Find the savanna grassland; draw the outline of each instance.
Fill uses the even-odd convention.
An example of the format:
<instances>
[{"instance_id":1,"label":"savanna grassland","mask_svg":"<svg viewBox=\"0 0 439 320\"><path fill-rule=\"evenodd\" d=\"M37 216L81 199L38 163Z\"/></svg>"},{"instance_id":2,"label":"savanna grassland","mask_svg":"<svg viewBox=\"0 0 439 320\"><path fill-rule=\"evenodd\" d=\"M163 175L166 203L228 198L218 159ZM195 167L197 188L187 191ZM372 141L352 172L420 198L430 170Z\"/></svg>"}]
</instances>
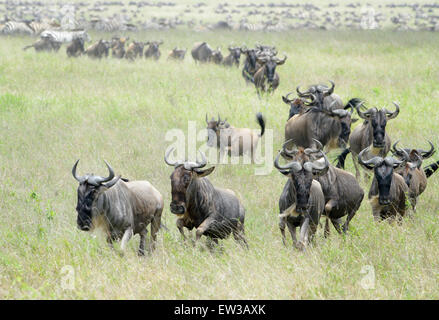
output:
<instances>
[{"instance_id":1,"label":"savanna grassland","mask_svg":"<svg viewBox=\"0 0 439 320\"><path fill-rule=\"evenodd\" d=\"M387 129L393 141L400 139L403 146L428 148L427 138L439 147L437 102L439 98L438 34L361 31L332 32L301 31L278 34L234 32L196 33L184 30L130 34L132 40L163 39L162 58L157 62L142 59L132 62L110 58L99 61L86 58L68 59L63 46L58 53L35 53L32 49L24 52L21 48L35 39L24 37L0 37L0 297L6 299L335 299L434 299L439 297L439 200L437 196L439 174L431 177L426 191L420 198L417 212L413 220L406 219L401 226L374 222L367 196L351 223L351 231L347 237L338 236L332 228L330 238L323 239L323 230L319 227L315 245L304 253L282 245L278 224L278 200L286 178L275 170L265 176L254 175L255 165L218 165L209 178L215 185L229 188L238 192L246 209L246 233L251 249L245 251L231 239L222 242L222 249L214 252L183 245L175 225L176 218L169 212L171 168L163 162L164 151L169 144L164 138L169 129L181 129L187 133L188 120L196 120L198 130L205 127L204 114L225 116L234 127L257 127L254 114L261 110L274 134L273 153L281 147L289 107L280 98L297 86L332 80L336 83L335 91L345 102L352 97L364 98L368 106L393 108L392 101L398 101L401 107L400 116L388 122ZM138 235L130 241L124 258L108 247L102 234L81 232L76 226L76 183L70 169L79 157L78 173L107 174L103 158L120 174L131 179L147 179L164 195L165 205L162 220L169 230L160 230L156 252L143 258L137 257ZM183 63L166 61L167 52L176 46L191 48L193 43L201 40L224 49L231 43L252 46L257 42L276 45L280 57L287 53L288 61L277 69L281 79L279 88L273 95L258 99L254 87L245 85L240 69L209 65L195 65L189 51ZM347 170L353 172L351 157L347 157ZM360 181L367 194L370 184ZM103 35L92 34L94 40Z\"/></svg>"}]
</instances>

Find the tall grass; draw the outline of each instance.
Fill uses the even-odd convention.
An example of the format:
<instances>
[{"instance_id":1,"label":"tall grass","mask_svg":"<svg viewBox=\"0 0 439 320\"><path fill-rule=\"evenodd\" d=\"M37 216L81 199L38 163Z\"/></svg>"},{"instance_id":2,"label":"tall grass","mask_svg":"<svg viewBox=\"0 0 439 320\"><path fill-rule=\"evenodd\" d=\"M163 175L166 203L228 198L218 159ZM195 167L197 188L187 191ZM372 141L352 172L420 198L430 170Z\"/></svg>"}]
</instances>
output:
<instances>
[{"instance_id":1,"label":"tall grass","mask_svg":"<svg viewBox=\"0 0 439 320\"><path fill-rule=\"evenodd\" d=\"M439 177L431 177L426 192L421 196L414 221L406 220L402 226L374 223L367 198L352 221L350 234L346 237L338 236L333 228L331 237L324 240L322 229L318 230L316 245L304 253L283 246L278 228L278 199L286 179L275 170L266 176L254 176L254 166L235 166L217 165L210 179L215 185L229 188L238 192L246 209L246 232L250 249L245 251L231 239L223 241L217 253L183 245L175 225L175 217L169 212L171 170L162 160L167 143L163 140L168 129L179 128L186 132L188 120L196 120L198 129L205 128L204 114L225 116L236 127L257 127L254 116L257 111L262 111L267 120L267 128L274 130L274 153L281 146L288 109L280 97L298 86L333 80L336 84L335 92L346 102L351 97L364 98L369 106L391 107L394 99L401 104L400 116L388 123L387 129L393 140L400 139L404 146L427 147L426 138L439 146L437 101L439 97L438 35L433 33L332 32L302 31L279 34L262 34L227 32L197 34L182 30L159 33L130 34L131 39L164 39L160 62L141 60L133 62L108 58L98 61L83 57L68 60L64 47L56 54L21 51L22 47L34 40L30 38L0 38L0 298L118 299L122 298L161 299L246 299L347 298L362 299L438 298L439 233L437 188ZM76 229L76 182L71 175L72 164L79 158L79 173L106 174L103 158L108 160L118 173L131 179L147 179L163 194L165 201L163 220L170 230L160 230L157 249L151 256L137 258L138 236L132 239L123 258L107 247L105 239L99 232L91 234ZM286 64L279 67L280 86L273 95L259 100L252 86L246 86L239 69L208 65L195 65L189 53L192 43L206 39L211 45L226 48L229 43L253 45L257 42L277 45L281 56L284 51L288 57ZM166 61L167 52L175 46L190 48L184 63ZM365 266L373 268L375 275L373 288L364 289ZM74 271L74 287L65 288L66 265ZM349 155L347 170L354 172ZM361 183L367 193L370 184ZM103 35L93 34L95 40Z\"/></svg>"}]
</instances>

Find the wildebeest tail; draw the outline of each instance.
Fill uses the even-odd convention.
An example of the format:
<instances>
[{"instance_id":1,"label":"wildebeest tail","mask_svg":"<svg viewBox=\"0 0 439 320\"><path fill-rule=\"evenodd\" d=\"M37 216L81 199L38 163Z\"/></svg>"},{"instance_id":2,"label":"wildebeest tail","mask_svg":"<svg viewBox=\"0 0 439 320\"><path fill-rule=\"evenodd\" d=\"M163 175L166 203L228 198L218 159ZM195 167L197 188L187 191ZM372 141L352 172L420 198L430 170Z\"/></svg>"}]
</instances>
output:
<instances>
[{"instance_id":1,"label":"wildebeest tail","mask_svg":"<svg viewBox=\"0 0 439 320\"><path fill-rule=\"evenodd\" d=\"M439 161L437 161L433 163L425 167L424 166L424 171L427 177L427 178L431 176L435 171L439 169Z\"/></svg>"},{"instance_id":2,"label":"wildebeest tail","mask_svg":"<svg viewBox=\"0 0 439 320\"><path fill-rule=\"evenodd\" d=\"M261 131L260 136L262 137L265 131L265 120L261 112L259 112L256 114L256 118L261 128Z\"/></svg>"},{"instance_id":3,"label":"wildebeest tail","mask_svg":"<svg viewBox=\"0 0 439 320\"><path fill-rule=\"evenodd\" d=\"M357 105L364 101L358 98L352 98L352 100L351 98L345 106L344 109L347 109L352 107L355 108L356 106ZM363 105L362 108L365 108Z\"/></svg>"},{"instance_id":4,"label":"wildebeest tail","mask_svg":"<svg viewBox=\"0 0 439 320\"><path fill-rule=\"evenodd\" d=\"M347 148L343 150L341 154L337 156L337 162L338 160L336 167L339 168L344 169L345 167L345 161L347 156L350 152L350 150L351 149Z\"/></svg>"},{"instance_id":5,"label":"wildebeest tail","mask_svg":"<svg viewBox=\"0 0 439 320\"><path fill-rule=\"evenodd\" d=\"M24 47L23 48L24 51L28 49L33 47L35 45L31 44L33 45L29 45Z\"/></svg>"}]
</instances>

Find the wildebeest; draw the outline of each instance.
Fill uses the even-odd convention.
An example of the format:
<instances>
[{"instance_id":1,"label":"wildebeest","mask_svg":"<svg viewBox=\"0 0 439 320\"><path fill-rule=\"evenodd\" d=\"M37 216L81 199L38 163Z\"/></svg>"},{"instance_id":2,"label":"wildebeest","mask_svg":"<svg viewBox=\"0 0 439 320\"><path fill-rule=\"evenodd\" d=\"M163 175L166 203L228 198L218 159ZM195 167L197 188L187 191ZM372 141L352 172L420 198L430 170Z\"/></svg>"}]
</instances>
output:
<instances>
[{"instance_id":1,"label":"wildebeest","mask_svg":"<svg viewBox=\"0 0 439 320\"><path fill-rule=\"evenodd\" d=\"M221 154L227 154L230 156L241 156L245 154L251 156L253 156L258 144L259 139L263 136L265 129L265 121L263 115L259 112L255 117L261 128L261 132L259 133L254 130L247 128L235 128L229 124L226 120L221 121L219 117L216 122L214 118L209 122L206 113L206 119L208 134L207 146L211 147L216 147L220 149Z\"/></svg>"},{"instance_id":2,"label":"wildebeest","mask_svg":"<svg viewBox=\"0 0 439 320\"><path fill-rule=\"evenodd\" d=\"M118 58L121 59L124 57L126 51L125 50L125 44L129 39L129 37L123 38L125 37L113 37L111 42L110 45L112 52L112 57Z\"/></svg>"},{"instance_id":3,"label":"wildebeest","mask_svg":"<svg viewBox=\"0 0 439 320\"><path fill-rule=\"evenodd\" d=\"M217 50L213 50L212 53L210 60L212 62L216 64L221 64L223 60L223 56L221 52L221 50L218 46Z\"/></svg>"},{"instance_id":4,"label":"wildebeest","mask_svg":"<svg viewBox=\"0 0 439 320\"><path fill-rule=\"evenodd\" d=\"M397 218L399 220L405 215L406 209L406 195L409 191L403 177L394 171L399 167L405 165L406 160L401 161L391 157L384 157L376 156L368 160L363 159L363 155L369 151L365 149L358 154L358 162L370 170L374 170L374 177L370 188L368 197L372 207L372 212L376 221L384 220L389 218L393 219Z\"/></svg>"},{"instance_id":5,"label":"wildebeest","mask_svg":"<svg viewBox=\"0 0 439 320\"><path fill-rule=\"evenodd\" d=\"M191 51L191 54L195 62L208 62L211 60L212 54L214 50L205 42L199 42L195 43Z\"/></svg>"},{"instance_id":6,"label":"wildebeest","mask_svg":"<svg viewBox=\"0 0 439 320\"><path fill-rule=\"evenodd\" d=\"M294 247L304 250L313 237L317 229L322 212L323 213L325 205L325 198L320 183L315 178L326 173L329 167L329 161L321 150L306 148L308 149L300 148L297 150L292 150L287 153L294 154L293 158L285 165L279 165L279 158L284 151L280 151L274 161L274 166L284 175L288 177L279 200L279 225L284 245L286 245L285 230L285 226L287 226L293 240ZM323 163L320 159L312 161L318 157L311 158L311 154L319 153L319 156L323 157ZM296 237L296 228L300 226L300 237L298 243Z\"/></svg>"},{"instance_id":7,"label":"wildebeest","mask_svg":"<svg viewBox=\"0 0 439 320\"><path fill-rule=\"evenodd\" d=\"M160 58L161 54L159 47L164 42L161 40L159 41L150 41L146 42L145 45L148 45L148 47L145 51L144 54L145 58L153 58L156 60L158 60Z\"/></svg>"},{"instance_id":8,"label":"wildebeest","mask_svg":"<svg viewBox=\"0 0 439 320\"><path fill-rule=\"evenodd\" d=\"M142 57L143 55L144 44L143 42L133 41L127 48L126 50L125 57L126 58L130 60L133 60L138 57Z\"/></svg>"},{"instance_id":9,"label":"wildebeest","mask_svg":"<svg viewBox=\"0 0 439 320\"><path fill-rule=\"evenodd\" d=\"M178 49L176 46L169 54L167 59L170 60L168 59L180 60L184 60L185 55L187 51L187 49Z\"/></svg>"},{"instance_id":10,"label":"wildebeest","mask_svg":"<svg viewBox=\"0 0 439 320\"><path fill-rule=\"evenodd\" d=\"M364 196L364 192L355 178L351 173L337 168L329 164L329 167L326 173L316 178L316 180L320 183L325 199L325 207L324 214L326 215L325 236L329 235L329 221L330 219L335 228L339 233L348 231L350 221L354 217L360 206ZM283 147L282 156L286 159L293 159L298 150L291 151ZM347 216L345 222L341 229L341 217ZM318 151L321 150L323 146L317 141ZM307 149L308 155L312 156L313 154Z\"/></svg>"},{"instance_id":11,"label":"wildebeest","mask_svg":"<svg viewBox=\"0 0 439 320\"><path fill-rule=\"evenodd\" d=\"M26 50L33 47L34 48L36 52L45 51L49 52L53 51L57 52L60 48L61 47L61 43L55 41L50 38L43 38L36 41L36 42L31 45L25 46L22 50Z\"/></svg>"},{"instance_id":12,"label":"wildebeest","mask_svg":"<svg viewBox=\"0 0 439 320\"><path fill-rule=\"evenodd\" d=\"M302 108L300 113L295 115L286 122L285 129L285 141L291 140L289 147L294 145L306 148L312 147L316 148L315 141L319 141L326 147L328 151L334 148L338 148L344 141L348 139L350 132L350 127L352 120L353 106L348 103L345 107L350 110L327 108L320 108L306 102L309 106L306 108Z\"/></svg>"},{"instance_id":13,"label":"wildebeest","mask_svg":"<svg viewBox=\"0 0 439 320\"><path fill-rule=\"evenodd\" d=\"M359 104L356 106L359 116L365 120L362 124L356 127L349 137L349 149L345 149L339 157L339 164L343 164L348 153L351 152L354 165L356 172L356 178L360 179L360 172L357 164L358 154L363 150L367 148L367 150L364 154L363 159L370 159L374 156L385 157L389 151L391 146L391 140L386 131L386 127L387 121L395 118L398 116L400 109L399 105L395 102L393 102L396 108L395 112L391 112L384 108L380 110L376 108L371 108L364 112L361 112Z\"/></svg>"},{"instance_id":14,"label":"wildebeest","mask_svg":"<svg viewBox=\"0 0 439 320\"><path fill-rule=\"evenodd\" d=\"M109 53L110 44L107 40L100 39L98 42L90 46L86 49L84 53L88 56L92 58L96 58L100 59L105 56L106 57L108 57Z\"/></svg>"},{"instance_id":15,"label":"wildebeest","mask_svg":"<svg viewBox=\"0 0 439 320\"><path fill-rule=\"evenodd\" d=\"M151 222L151 241L150 248L151 252L155 248L156 236L161 224L161 216L164 204L161 194L147 181L123 181L120 176L113 179L115 176L114 171L109 164L105 162L109 171L109 176L105 178L100 176L87 174L83 176L77 176L76 171L79 160L77 160L73 167L72 172L74 178L79 182L79 186L77 190L77 225L80 230L87 231L93 230L97 227L102 227L107 235L107 241L111 246L114 241L122 238L121 245L122 252L124 250L127 243L133 235L140 234L139 256L144 254L147 231L147 227Z\"/></svg>"},{"instance_id":16,"label":"wildebeest","mask_svg":"<svg viewBox=\"0 0 439 320\"><path fill-rule=\"evenodd\" d=\"M68 57L77 57L84 53L84 40L81 38L77 38L72 41L70 45L68 45L66 49L66 53Z\"/></svg>"},{"instance_id":17,"label":"wildebeest","mask_svg":"<svg viewBox=\"0 0 439 320\"><path fill-rule=\"evenodd\" d=\"M239 67L240 61L241 52L241 48L239 47L230 47L232 46L228 47L229 52L230 52L228 56L224 58L223 63L223 65L227 66L231 66L236 65L236 67Z\"/></svg>"},{"instance_id":18,"label":"wildebeest","mask_svg":"<svg viewBox=\"0 0 439 320\"><path fill-rule=\"evenodd\" d=\"M257 61L261 66L258 71L254 75L254 82L255 86L258 91L262 90L263 92L267 91L272 93L278 87L279 83L279 76L276 71L276 67L285 63L287 58L286 54L282 60L278 58L273 56L261 56L257 58Z\"/></svg>"},{"instance_id":19,"label":"wildebeest","mask_svg":"<svg viewBox=\"0 0 439 320\"><path fill-rule=\"evenodd\" d=\"M424 192L427 186L427 176L422 167L423 160L432 156L435 151L433 144L429 141L431 147L429 151L418 149L400 149L396 147L398 140L393 146L391 150L392 154L402 160L406 160L406 163L404 167L400 167L395 171L402 176L409 189L408 197L414 212L416 212L416 206L418 197Z\"/></svg>"},{"instance_id":20,"label":"wildebeest","mask_svg":"<svg viewBox=\"0 0 439 320\"><path fill-rule=\"evenodd\" d=\"M245 210L241 203L232 190L214 187L206 176L212 173L215 168L203 169L207 163L206 157L201 152L202 162L179 161L171 162L168 158L170 154L175 149L171 148L165 155L164 160L166 164L175 168L171 175L172 201L170 204L170 209L172 213L178 216L177 227L184 239L186 239L183 226L191 230L196 227L196 242L204 235L217 244L219 239L223 239L228 237L232 233L236 241L247 245L244 233L244 228Z\"/></svg>"},{"instance_id":21,"label":"wildebeest","mask_svg":"<svg viewBox=\"0 0 439 320\"><path fill-rule=\"evenodd\" d=\"M243 68L242 73L242 75L247 83L254 83L254 74L258 71L261 66L257 61L257 57L256 50L254 49L241 48L241 51L246 57Z\"/></svg>"}]
</instances>

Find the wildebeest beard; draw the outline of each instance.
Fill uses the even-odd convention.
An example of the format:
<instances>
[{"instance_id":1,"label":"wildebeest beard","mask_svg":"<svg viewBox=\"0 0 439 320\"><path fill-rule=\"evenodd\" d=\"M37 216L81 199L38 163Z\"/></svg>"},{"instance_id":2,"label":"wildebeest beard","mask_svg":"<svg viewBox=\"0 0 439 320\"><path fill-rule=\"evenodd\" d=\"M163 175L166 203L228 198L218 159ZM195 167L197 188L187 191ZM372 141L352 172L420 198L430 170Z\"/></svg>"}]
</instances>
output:
<instances>
[{"instance_id":1,"label":"wildebeest beard","mask_svg":"<svg viewBox=\"0 0 439 320\"><path fill-rule=\"evenodd\" d=\"M383 163L383 165L376 167L375 168L375 176L377 180L379 193L379 203L382 205L386 205L390 203L390 190L392 181L393 173L393 167L388 166Z\"/></svg>"},{"instance_id":2,"label":"wildebeest beard","mask_svg":"<svg viewBox=\"0 0 439 320\"><path fill-rule=\"evenodd\" d=\"M80 184L77 191L77 205L76 209L78 214L77 219L77 225L80 230L87 231L92 228L92 207L95 200L97 194L97 190L95 186L91 185L86 182Z\"/></svg>"}]
</instances>

